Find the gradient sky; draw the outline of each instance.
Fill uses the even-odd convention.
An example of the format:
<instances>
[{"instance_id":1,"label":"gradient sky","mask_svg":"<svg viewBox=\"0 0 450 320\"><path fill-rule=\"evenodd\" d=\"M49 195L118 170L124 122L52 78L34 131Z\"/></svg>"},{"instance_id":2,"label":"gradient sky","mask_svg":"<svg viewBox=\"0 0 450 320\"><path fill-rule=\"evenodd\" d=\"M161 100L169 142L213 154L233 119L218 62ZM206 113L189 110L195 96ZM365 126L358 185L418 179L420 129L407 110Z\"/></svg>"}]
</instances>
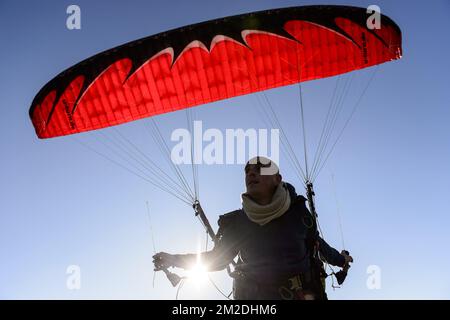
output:
<instances>
[{"instance_id":1,"label":"gradient sky","mask_svg":"<svg viewBox=\"0 0 450 320\"><path fill-rule=\"evenodd\" d=\"M272 8L312 4L304 1L94 1L1 1L0 6L0 102L1 185L0 189L0 299L111 299L174 299L176 292L162 274L158 273L152 286L152 228L156 250L175 253L194 252L205 244L205 234L189 207L151 185L121 169L80 145L73 136L39 141L28 117L28 110L34 96L43 85L61 71L96 53L133 40L176 27L219 17ZM381 66L357 113L316 182L317 208L326 240L338 249L342 249L337 212L342 216L345 245L355 259L347 281L342 288L334 291L328 286L330 299L450 299L450 259L447 253L450 219L450 152L449 105L450 1L435 1L419 3L409 1L328 1L329 4L346 4L364 7L375 3L399 25L403 33L403 59ZM240 207L240 194L244 189L242 165L203 165L199 167L200 198L214 229L219 215ZM263 128L264 124L251 107L255 97L247 96L196 108L196 119L201 119L205 128ZM330 100L334 79L306 82L304 90L308 134L312 145L326 111L322 106ZM291 121L298 116L297 86L291 86L266 93L287 125L285 129L293 139L299 156L303 156L298 122ZM207 282L202 285L186 283L179 293L180 299L219 299L223 297ZM186 126L184 114L168 114L157 119L168 140L171 130ZM69 31L66 27L66 7L71 4L80 5L82 15L82 30ZM81 269L81 290L67 290L66 267L77 264ZM375 264L381 269L381 289L367 289L367 267ZM294 184L299 192L303 193L302 185L282 157L280 164L284 179ZM231 288L231 281L225 272L210 274L218 286L228 294ZM135 139L147 142L148 152L158 160L157 149L146 137L135 135ZM146 214L146 200L150 204L152 224ZM78 137L87 141L92 137L88 133ZM361 92L357 82L351 91ZM123 130L134 130L131 124L124 126Z\"/></svg>"}]
</instances>

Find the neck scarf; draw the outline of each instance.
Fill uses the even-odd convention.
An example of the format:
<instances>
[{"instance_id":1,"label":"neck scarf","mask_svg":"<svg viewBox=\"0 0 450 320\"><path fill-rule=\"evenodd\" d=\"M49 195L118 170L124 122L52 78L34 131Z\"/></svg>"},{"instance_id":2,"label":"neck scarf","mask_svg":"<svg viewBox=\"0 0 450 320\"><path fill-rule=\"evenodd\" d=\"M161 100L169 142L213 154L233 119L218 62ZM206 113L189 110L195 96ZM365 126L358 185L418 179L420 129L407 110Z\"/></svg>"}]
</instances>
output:
<instances>
[{"instance_id":1,"label":"neck scarf","mask_svg":"<svg viewBox=\"0 0 450 320\"><path fill-rule=\"evenodd\" d=\"M261 205L255 202L246 192L241 195L242 201L242 205L245 212L250 220L262 226L275 219L281 216L289 209L291 202L289 192L284 182L281 182L277 187L270 203L266 205Z\"/></svg>"}]
</instances>

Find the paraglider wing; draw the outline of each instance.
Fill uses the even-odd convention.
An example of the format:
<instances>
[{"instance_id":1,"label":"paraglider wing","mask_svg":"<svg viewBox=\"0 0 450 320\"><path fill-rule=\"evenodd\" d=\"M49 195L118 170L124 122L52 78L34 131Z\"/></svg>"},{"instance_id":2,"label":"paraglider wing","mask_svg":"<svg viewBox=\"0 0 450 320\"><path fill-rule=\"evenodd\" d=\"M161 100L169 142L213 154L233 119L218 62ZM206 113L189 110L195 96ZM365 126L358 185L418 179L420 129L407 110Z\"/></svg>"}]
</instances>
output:
<instances>
[{"instance_id":1,"label":"paraglider wing","mask_svg":"<svg viewBox=\"0 0 450 320\"><path fill-rule=\"evenodd\" d=\"M75 65L57 76L41 89L33 101L29 114L39 138L48 138L88 131L237 96L295 83L332 76L401 58L401 32L397 25L385 15L381 16L381 28L372 30L366 27L367 9L343 6L306 6L263 11L219 19L172 30L131 42L96 55Z\"/></svg>"}]
</instances>

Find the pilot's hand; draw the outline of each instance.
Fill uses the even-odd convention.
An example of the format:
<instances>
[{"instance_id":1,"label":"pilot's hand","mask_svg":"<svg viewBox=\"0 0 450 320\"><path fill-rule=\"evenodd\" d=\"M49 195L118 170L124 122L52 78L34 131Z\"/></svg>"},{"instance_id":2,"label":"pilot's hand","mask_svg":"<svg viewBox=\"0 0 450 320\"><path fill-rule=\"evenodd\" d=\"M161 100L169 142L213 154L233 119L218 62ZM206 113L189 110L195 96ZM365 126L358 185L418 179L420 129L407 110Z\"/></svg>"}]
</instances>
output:
<instances>
[{"instance_id":1,"label":"pilot's hand","mask_svg":"<svg viewBox=\"0 0 450 320\"><path fill-rule=\"evenodd\" d=\"M175 265L176 261L176 256L174 255L163 252L159 252L153 256L154 269L155 271L159 271Z\"/></svg>"},{"instance_id":2,"label":"pilot's hand","mask_svg":"<svg viewBox=\"0 0 450 320\"><path fill-rule=\"evenodd\" d=\"M341 254L344 257L345 261L345 265L349 266L350 265L348 264L353 262L353 258L350 255L348 251L344 250L343 251L342 249Z\"/></svg>"}]
</instances>

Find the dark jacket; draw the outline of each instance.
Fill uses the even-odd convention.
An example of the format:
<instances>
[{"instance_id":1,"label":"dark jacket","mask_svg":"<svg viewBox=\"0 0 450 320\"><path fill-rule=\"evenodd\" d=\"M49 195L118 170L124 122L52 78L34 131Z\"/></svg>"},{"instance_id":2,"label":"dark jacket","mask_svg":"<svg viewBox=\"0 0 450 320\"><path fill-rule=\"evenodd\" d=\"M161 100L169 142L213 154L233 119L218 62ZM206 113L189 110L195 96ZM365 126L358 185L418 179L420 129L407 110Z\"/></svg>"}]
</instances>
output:
<instances>
[{"instance_id":1,"label":"dark jacket","mask_svg":"<svg viewBox=\"0 0 450 320\"><path fill-rule=\"evenodd\" d=\"M235 289L245 282L245 286L256 286L275 285L295 275L309 273L311 269L311 241L318 241L320 254L329 264L342 267L345 262L344 257L336 250L328 245L318 234L314 226L312 217L305 204L306 199L302 195L297 195L293 186L287 183L291 198L291 204L288 210L280 217L271 221L265 225L261 226L249 220L246 214L242 209L231 212L221 216L218 221L219 227L214 249L209 252L203 253L203 261L207 262L210 270L222 270L238 255L238 259L235 269L239 276L235 278ZM245 298L257 299L262 298L260 293L256 296L253 294ZM267 298L272 299L277 297L269 296Z\"/></svg>"}]
</instances>

